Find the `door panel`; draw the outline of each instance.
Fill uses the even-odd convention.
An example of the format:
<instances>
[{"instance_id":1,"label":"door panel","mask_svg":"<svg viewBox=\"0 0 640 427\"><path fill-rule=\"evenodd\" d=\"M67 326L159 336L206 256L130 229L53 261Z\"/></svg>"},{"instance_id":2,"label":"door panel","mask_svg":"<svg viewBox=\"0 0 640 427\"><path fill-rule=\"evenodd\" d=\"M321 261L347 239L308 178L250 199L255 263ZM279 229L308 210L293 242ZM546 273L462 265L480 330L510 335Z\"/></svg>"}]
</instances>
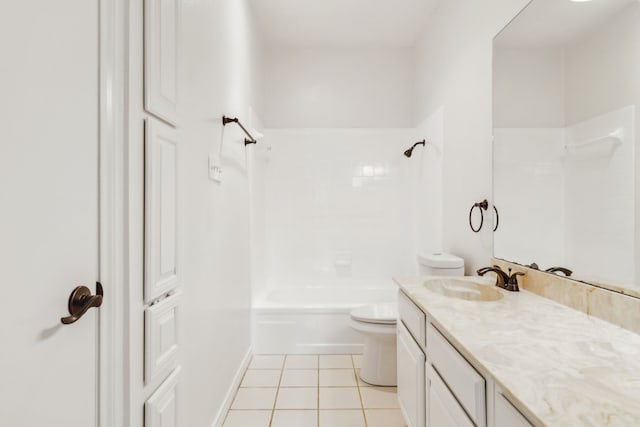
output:
<instances>
[{"instance_id":1,"label":"door panel","mask_svg":"<svg viewBox=\"0 0 640 427\"><path fill-rule=\"evenodd\" d=\"M177 229L178 196L177 169L178 154L176 130L157 120L150 118L146 122L145 134L146 156L145 199L145 302L149 303L171 291L179 285L179 253Z\"/></svg>"},{"instance_id":2,"label":"door panel","mask_svg":"<svg viewBox=\"0 0 640 427\"><path fill-rule=\"evenodd\" d=\"M177 364L178 342L178 328L180 292L178 292L165 299L160 302L149 307L145 311L145 383L148 384L159 382L175 368Z\"/></svg>"},{"instance_id":3,"label":"door panel","mask_svg":"<svg viewBox=\"0 0 640 427\"><path fill-rule=\"evenodd\" d=\"M172 373L145 403L145 427L178 427L179 394L178 392L181 367L179 365Z\"/></svg>"},{"instance_id":4,"label":"door panel","mask_svg":"<svg viewBox=\"0 0 640 427\"><path fill-rule=\"evenodd\" d=\"M178 75L177 71L178 57L179 12L180 5L178 0L145 0L145 34L144 41L145 63L145 107L148 112L174 125L177 125L177 85Z\"/></svg>"},{"instance_id":5,"label":"door panel","mask_svg":"<svg viewBox=\"0 0 640 427\"><path fill-rule=\"evenodd\" d=\"M70 293L77 285L84 284L94 292L98 273L98 209L98 0L36 0L28 2L0 2L0 94L0 241L0 255L3 282L0 303L0 379L0 424L9 426L88 427L95 425L97 391L97 309L92 309L75 324L63 326L59 318L68 315L67 304Z\"/></svg>"}]
</instances>

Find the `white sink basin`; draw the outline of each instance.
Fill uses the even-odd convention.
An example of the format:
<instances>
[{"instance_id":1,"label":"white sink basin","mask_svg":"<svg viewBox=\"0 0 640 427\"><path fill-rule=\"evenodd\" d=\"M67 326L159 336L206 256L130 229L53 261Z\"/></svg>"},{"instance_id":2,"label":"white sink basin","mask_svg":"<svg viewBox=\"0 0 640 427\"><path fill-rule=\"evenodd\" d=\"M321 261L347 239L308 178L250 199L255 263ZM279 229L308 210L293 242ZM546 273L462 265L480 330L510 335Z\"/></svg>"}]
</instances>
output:
<instances>
[{"instance_id":1,"label":"white sink basin","mask_svg":"<svg viewBox=\"0 0 640 427\"><path fill-rule=\"evenodd\" d=\"M484 279L479 277L459 278L446 278L441 277L437 278L431 278L424 281L424 286L427 290L449 297L472 301L496 301L502 299L503 295L500 290L493 286L495 280L489 279Z\"/></svg>"}]
</instances>

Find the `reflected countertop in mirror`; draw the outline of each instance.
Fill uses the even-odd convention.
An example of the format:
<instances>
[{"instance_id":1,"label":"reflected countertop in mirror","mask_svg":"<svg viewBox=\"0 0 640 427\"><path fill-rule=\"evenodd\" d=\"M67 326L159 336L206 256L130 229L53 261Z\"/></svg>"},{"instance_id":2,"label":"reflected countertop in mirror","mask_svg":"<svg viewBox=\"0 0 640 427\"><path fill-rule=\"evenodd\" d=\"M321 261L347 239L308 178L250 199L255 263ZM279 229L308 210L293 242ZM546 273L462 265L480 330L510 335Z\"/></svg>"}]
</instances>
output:
<instances>
[{"instance_id":1,"label":"reflected countertop in mirror","mask_svg":"<svg viewBox=\"0 0 640 427\"><path fill-rule=\"evenodd\" d=\"M638 275L640 247L639 199L640 180L639 133L636 129L640 121L640 2L636 0L616 0L581 2L565 0L533 0L494 40L493 78L494 100L493 122L494 130L493 157L494 203L500 215L500 222L494 237L494 257L528 266L533 265L543 271L553 267L567 268L571 278L637 296L640 286ZM567 271L557 270L555 274L565 275Z\"/></svg>"}]
</instances>

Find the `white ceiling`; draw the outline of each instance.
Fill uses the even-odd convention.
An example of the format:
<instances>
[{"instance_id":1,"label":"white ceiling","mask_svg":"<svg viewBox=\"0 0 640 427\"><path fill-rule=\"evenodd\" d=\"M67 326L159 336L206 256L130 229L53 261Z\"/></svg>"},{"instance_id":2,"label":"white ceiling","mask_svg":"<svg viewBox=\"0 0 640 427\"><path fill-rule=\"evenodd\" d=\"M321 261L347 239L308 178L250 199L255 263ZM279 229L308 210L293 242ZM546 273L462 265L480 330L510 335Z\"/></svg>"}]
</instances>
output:
<instances>
[{"instance_id":1,"label":"white ceiling","mask_svg":"<svg viewBox=\"0 0 640 427\"><path fill-rule=\"evenodd\" d=\"M553 47L562 48L578 40L586 34L609 20L623 9L639 2L639 0L597 0L578 2L567 0L534 0L528 7L505 28L496 38L495 42L497 47L518 47L541 48Z\"/></svg>"},{"instance_id":2,"label":"white ceiling","mask_svg":"<svg viewBox=\"0 0 640 427\"><path fill-rule=\"evenodd\" d=\"M424 29L429 16L441 0L250 0L261 35L268 45L276 46L387 47L412 46Z\"/></svg>"}]
</instances>

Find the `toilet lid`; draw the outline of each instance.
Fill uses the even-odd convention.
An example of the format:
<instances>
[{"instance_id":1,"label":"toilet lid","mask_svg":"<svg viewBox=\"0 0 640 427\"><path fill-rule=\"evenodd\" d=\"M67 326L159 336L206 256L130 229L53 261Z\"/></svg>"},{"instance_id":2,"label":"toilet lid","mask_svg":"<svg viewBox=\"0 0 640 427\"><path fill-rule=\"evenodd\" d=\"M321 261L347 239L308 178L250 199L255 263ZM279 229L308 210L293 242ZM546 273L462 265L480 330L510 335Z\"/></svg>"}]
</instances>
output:
<instances>
[{"instance_id":1,"label":"toilet lid","mask_svg":"<svg viewBox=\"0 0 640 427\"><path fill-rule=\"evenodd\" d=\"M355 320L367 323L386 324L395 324L397 320L398 314L396 303L384 303L382 304L378 304L359 307L351 311L351 318Z\"/></svg>"}]
</instances>

